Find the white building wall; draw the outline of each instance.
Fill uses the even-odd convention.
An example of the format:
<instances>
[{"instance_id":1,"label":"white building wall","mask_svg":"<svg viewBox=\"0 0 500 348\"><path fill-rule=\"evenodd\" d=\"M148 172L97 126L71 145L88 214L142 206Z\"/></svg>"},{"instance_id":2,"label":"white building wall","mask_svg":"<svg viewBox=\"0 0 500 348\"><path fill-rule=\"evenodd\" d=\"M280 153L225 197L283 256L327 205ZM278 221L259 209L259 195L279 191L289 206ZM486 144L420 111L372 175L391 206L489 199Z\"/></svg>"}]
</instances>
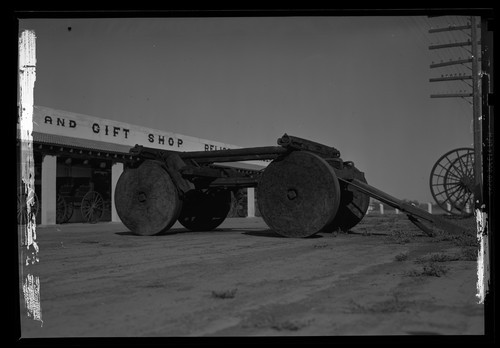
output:
<instances>
[{"instance_id":1,"label":"white building wall","mask_svg":"<svg viewBox=\"0 0 500 348\"><path fill-rule=\"evenodd\" d=\"M115 190L117 182L119 178L123 171L124 167L123 163L113 163L112 167L111 176L111 221L114 222L119 222L121 221L117 213L116 209L114 195L115 197Z\"/></svg>"},{"instance_id":2,"label":"white building wall","mask_svg":"<svg viewBox=\"0 0 500 348\"><path fill-rule=\"evenodd\" d=\"M41 177L41 225L52 225L56 223L56 189L57 157L55 156L45 155L42 160Z\"/></svg>"},{"instance_id":3,"label":"white building wall","mask_svg":"<svg viewBox=\"0 0 500 348\"><path fill-rule=\"evenodd\" d=\"M253 188L247 188L247 217L255 217L255 189Z\"/></svg>"}]
</instances>

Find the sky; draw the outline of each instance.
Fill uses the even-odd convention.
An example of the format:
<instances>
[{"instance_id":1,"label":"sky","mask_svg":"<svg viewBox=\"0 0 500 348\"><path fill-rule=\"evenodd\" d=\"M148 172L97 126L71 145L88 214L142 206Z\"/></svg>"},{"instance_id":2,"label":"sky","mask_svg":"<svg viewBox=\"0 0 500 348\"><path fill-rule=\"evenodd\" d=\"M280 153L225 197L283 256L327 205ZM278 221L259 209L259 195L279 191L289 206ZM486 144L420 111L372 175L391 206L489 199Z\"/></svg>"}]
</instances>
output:
<instances>
[{"instance_id":1,"label":"sky","mask_svg":"<svg viewBox=\"0 0 500 348\"><path fill-rule=\"evenodd\" d=\"M429 186L429 177L433 164L445 153L457 147L473 147L472 106L466 98L430 98L431 94L471 91L464 82L430 83L429 78L456 73L471 73L466 66L432 69L430 63L466 56L470 53L463 49L428 50L430 44L460 41L466 33L429 34L429 28L467 23L467 18L462 16L430 18L423 16L363 16L359 17L325 16L290 16L284 17L118 18L92 18L20 19L19 29L35 30L37 63L34 104L246 147L277 145L275 141L285 133L332 146L340 150L342 159L352 161L365 175L368 183L398 198L429 202L433 201Z\"/></svg>"}]
</instances>

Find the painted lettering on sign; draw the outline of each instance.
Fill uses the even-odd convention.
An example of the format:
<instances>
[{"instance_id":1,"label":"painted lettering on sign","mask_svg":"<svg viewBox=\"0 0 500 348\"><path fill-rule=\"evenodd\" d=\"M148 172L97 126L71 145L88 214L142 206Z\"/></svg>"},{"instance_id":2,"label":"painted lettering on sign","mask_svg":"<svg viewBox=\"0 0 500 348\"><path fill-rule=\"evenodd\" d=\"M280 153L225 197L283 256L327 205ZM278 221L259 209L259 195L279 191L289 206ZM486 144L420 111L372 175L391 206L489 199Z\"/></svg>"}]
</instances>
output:
<instances>
[{"instance_id":1,"label":"painted lettering on sign","mask_svg":"<svg viewBox=\"0 0 500 348\"><path fill-rule=\"evenodd\" d=\"M228 150L229 148L224 147L211 144L204 144L204 150L206 151L223 150Z\"/></svg>"},{"instance_id":2,"label":"painted lettering on sign","mask_svg":"<svg viewBox=\"0 0 500 348\"><path fill-rule=\"evenodd\" d=\"M179 138L167 137L163 135L155 135L149 132L148 137L148 141L151 143L155 143L155 142L161 145L165 145L167 144L170 146L174 146L181 147L183 143L183 140Z\"/></svg>"},{"instance_id":3,"label":"painted lettering on sign","mask_svg":"<svg viewBox=\"0 0 500 348\"><path fill-rule=\"evenodd\" d=\"M84 128L85 131L91 130L94 135L105 136L112 138L117 138L128 139L128 141L136 141L140 142L142 140L146 142L153 143L167 147L183 147L184 140L178 137L159 134L138 132L133 129L125 128L126 125L114 125L106 124L106 122L95 122L79 124L74 119L46 115L42 117L45 124L57 127L72 128ZM214 149L214 145L205 145L205 150ZM215 146L215 149L223 149L223 148ZM142 139L137 139L139 137Z\"/></svg>"},{"instance_id":4,"label":"painted lettering on sign","mask_svg":"<svg viewBox=\"0 0 500 348\"><path fill-rule=\"evenodd\" d=\"M101 126L97 123L93 123L92 125L92 129L95 134L103 134L107 136L108 136L118 137L121 133L126 140L130 131L129 129L123 128L117 126L113 126L105 125L101 130Z\"/></svg>"},{"instance_id":5,"label":"painted lettering on sign","mask_svg":"<svg viewBox=\"0 0 500 348\"><path fill-rule=\"evenodd\" d=\"M45 116L44 119L44 123L63 127L76 128L77 125L75 121L73 120L62 118L59 117L55 118L55 122L51 116Z\"/></svg>"}]
</instances>

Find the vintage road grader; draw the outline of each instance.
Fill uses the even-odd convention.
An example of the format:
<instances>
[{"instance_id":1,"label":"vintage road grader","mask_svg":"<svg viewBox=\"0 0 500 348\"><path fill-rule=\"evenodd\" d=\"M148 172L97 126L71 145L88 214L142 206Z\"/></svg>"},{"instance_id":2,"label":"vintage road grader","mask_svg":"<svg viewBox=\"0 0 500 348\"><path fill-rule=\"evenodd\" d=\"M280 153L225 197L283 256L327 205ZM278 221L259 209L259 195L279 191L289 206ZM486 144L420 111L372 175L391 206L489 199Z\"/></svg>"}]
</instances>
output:
<instances>
[{"instance_id":1,"label":"vintage road grader","mask_svg":"<svg viewBox=\"0 0 500 348\"><path fill-rule=\"evenodd\" d=\"M144 147L137 145L130 150L131 157L117 183L115 193L116 210L125 226L137 235L154 235L167 231L177 220L188 229L196 231L207 231L215 229L223 222L229 212L231 201L231 190L252 187L257 187L259 209L266 224L279 235L287 237L308 237L320 232L330 232L340 229L346 231L352 228L362 220L369 208L369 196L374 198L407 214L408 218L426 233L432 236L434 228L460 233L460 228L454 224L391 196L367 184L364 173L357 169L353 162L341 160L339 149L285 134L278 141L278 146L274 146L208 151L176 152ZM244 173L219 164L226 162L249 161L251 160L273 160L263 171L251 174Z\"/></svg>"}]
</instances>

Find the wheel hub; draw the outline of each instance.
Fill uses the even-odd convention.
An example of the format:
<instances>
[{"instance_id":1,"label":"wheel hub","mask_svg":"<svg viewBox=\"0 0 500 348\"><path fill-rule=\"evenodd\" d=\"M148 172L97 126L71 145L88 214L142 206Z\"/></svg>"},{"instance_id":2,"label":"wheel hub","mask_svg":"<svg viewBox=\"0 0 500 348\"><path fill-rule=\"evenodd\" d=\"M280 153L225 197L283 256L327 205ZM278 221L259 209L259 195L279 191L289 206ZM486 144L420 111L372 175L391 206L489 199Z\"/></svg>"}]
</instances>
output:
<instances>
[{"instance_id":1,"label":"wheel hub","mask_svg":"<svg viewBox=\"0 0 500 348\"><path fill-rule=\"evenodd\" d=\"M473 185L473 181L474 181L471 177L467 176L462 176L460 179L460 184L464 187L472 191Z\"/></svg>"},{"instance_id":2,"label":"wheel hub","mask_svg":"<svg viewBox=\"0 0 500 348\"><path fill-rule=\"evenodd\" d=\"M139 192L137 198L138 196L138 200L140 203L144 203L147 199L146 194L143 192Z\"/></svg>"},{"instance_id":3,"label":"wheel hub","mask_svg":"<svg viewBox=\"0 0 500 348\"><path fill-rule=\"evenodd\" d=\"M289 189L287 193L287 198L290 200L294 200L298 195L297 196L297 191L294 189Z\"/></svg>"}]
</instances>

